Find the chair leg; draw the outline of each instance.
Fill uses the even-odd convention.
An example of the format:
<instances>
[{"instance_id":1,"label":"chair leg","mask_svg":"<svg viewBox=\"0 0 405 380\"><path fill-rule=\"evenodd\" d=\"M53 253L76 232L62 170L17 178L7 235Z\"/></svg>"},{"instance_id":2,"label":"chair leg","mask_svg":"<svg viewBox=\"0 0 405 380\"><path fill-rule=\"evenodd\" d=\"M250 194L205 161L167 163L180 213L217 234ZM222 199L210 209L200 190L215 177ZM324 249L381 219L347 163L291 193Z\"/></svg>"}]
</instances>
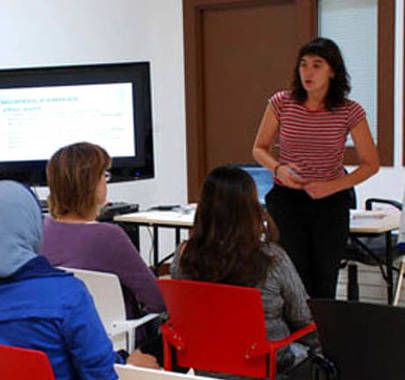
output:
<instances>
[{"instance_id":1,"label":"chair leg","mask_svg":"<svg viewBox=\"0 0 405 380\"><path fill-rule=\"evenodd\" d=\"M348 273L347 294L347 299L350 300L355 301L359 301L359 295L358 274L358 269L356 264L349 264L348 267Z\"/></svg>"},{"instance_id":2,"label":"chair leg","mask_svg":"<svg viewBox=\"0 0 405 380\"><path fill-rule=\"evenodd\" d=\"M320 369L317 367L313 365L312 364L311 376L311 380L321 380L321 376Z\"/></svg>"},{"instance_id":3,"label":"chair leg","mask_svg":"<svg viewBox=\"0 0 405 380\"><path fill-rule=\"evenodd\" d=\"M133 328L127 332L127 350L130 354L135 348L136 336L136 328Z\"/></svg>"},{"instance_id":4,"label":"chair leg","mask_svg":"<svg viewBox=\"0 0 405 380\"><path fill-rule=\"evenodd\" d=\"M165 336L163 336L163 343L164 361L164 369L168 371L170 371L172 368L172 352L171 347L168 342L165 338Z\"/></svg>"},{"instance_id":5,"label":"chair leg","mask_svg":"<svg viewBox=\"0 0 405 380\"><path fill-rule=\"evenodd\" d=\"M270 360L269 377L268 375L269 380L276 380L277 366L277 351L275 352L270 354ZM267 356L268 358L268 355Z\"/></svg>"},{"instance_id":6,"label":"chair leg","mask_svg":"<svg viewBox=\"0 0 405 380\"><path fill-rule=\"evenodd\" d=\"M405 270L405 263L404 259L401 263L400 271L399 272L397 282L394 299L393 304L395 306L397 306L399 302L402 284L404 274Z\"/></svg>"}]
</instances>

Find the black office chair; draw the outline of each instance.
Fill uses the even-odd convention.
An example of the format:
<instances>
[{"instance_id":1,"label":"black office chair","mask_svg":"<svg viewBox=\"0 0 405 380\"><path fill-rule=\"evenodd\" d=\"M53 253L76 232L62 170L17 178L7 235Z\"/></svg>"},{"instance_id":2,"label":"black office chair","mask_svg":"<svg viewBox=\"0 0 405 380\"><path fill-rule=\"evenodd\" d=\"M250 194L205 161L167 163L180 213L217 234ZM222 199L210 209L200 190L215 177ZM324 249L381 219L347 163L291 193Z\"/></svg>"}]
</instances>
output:
<instances>
[{"instance_id":1,"label":"black office chair","mask_svg":"<svg viewBox=\"0 0 405 380\"><path fill-rule=\"evenodd\" d=\"M405 379L405 362L404 358L405 346L405 308L356 302L339 301L327 299L311 299L309 303L316 323L324 357L332 364L337 376L335 378L343 380L380 380L384 379L395 380ZM313 379L329 377L322 375L322 370L318 371L314 374Z\"/></svg>"},{"instance_id":2,"label":"black office chair","mask_svg":"<svg viewBox=\"0 0 405 380\"><path fill-rule=\"evenodd\" d=\"M385 281L388 282L386 255L386 243L385 236L381 234L355 234L350 234L348 240L341 262L341 268L348 267L347 300L359 301L358 268L356 261L367 265L378 266ZM372 210L375 204L388 204L402 211L402 204L398 201L376 198L368 198L365 203L365 210ZM403 254L397 250L397 235L391 235L391 248L393 261ZM357 209L357 200L354 188L349 189L351 198L350 209Z\"/></svg>"}]
</instances>

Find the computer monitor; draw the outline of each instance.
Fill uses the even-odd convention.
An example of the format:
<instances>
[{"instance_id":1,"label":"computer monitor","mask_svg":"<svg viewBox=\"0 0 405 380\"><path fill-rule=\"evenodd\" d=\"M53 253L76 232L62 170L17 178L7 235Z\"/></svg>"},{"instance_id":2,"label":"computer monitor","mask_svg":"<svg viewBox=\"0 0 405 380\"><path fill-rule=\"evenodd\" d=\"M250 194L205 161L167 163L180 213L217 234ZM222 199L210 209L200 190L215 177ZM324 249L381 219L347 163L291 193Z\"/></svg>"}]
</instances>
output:
<instances>
[{"instance_id":1,"label":"computer monitor","mask_svg":"<svg viewBox=\"0 0 405 380\"><path fill-rule=\"evenodd\" d=\"M105 148L113 159L112 178L114 182L154 177L150 83L150 70L148 62L48 67L24 69L0 70L0 179L13 179L31 185L46 185L45 169L47 161L56 150L65 145L84 141L97 144Z\"/></svg>"},{"instance_id":2,"label":"computer monitor","mask_svg":"<svg viewBox=\"0 0 405 380\"><path fill-rule=\"evenodd\" d=\"M248 173L253 179L256 185L259 202L265 207L265 197L267 193L271 190L274 184L273 173L266 168L258 164L239 164L235 165Z\"/></svg>"}]
</instances>

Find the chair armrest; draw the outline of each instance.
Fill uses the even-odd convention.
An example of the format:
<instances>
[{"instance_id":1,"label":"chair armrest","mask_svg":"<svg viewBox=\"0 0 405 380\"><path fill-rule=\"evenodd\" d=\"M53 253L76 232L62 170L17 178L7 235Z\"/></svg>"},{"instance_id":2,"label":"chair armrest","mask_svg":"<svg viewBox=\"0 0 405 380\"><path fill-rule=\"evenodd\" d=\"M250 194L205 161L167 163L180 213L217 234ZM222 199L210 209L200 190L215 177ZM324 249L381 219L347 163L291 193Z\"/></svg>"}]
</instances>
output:
<instances>
[{"instance_id":1,"label":"chair armrest","mask_svg":"<svg viewBox=\"0 0 405 380\"><path fill-rule=\"evenodd\" d=\"M263 344L258 343L254 343L250 345L245 356L247 360L248 359L264 355L268 353L272 355L276 354L279 348L281 348L302 337L316 330L316 326L314 322L313 322L296 331L291 334L285 338L278 340L267 341Z\"/></svg>"},{"instance_id":2,"label":"chair armrest","mask_svg":"<svg viewBox=\"0 0 405 380\"><path fill-rule=\"evenodd\" d=\"M278 349L285 346L298 339L316 330L316 324L313 322L305 326L294 332L285 338L279 340L269 341L266 343L269 348L269 349L273 350L274 348Z\"/></svg>"},{"instance_id":3,"label":"chair armrest","mask_svg":"<svg viewBox=\"0 0 405 380\"><path fill-rule=\"evenodd\" d=\"M402 210L402 203L394 200L377 198L370 198L365 201L365 206L366 210L372 210L372 204L375 203L379 203L388 204L393 206L400 210Z\"/></svg>"},{"instance_id":4,"label":"chair armrest","mask_svg":"<svg viewBox=\"0 0 405 380\"><path fill-rule=\"evenodd\" d=\"M113 336L126 332L138 327L159 316L159 314L155 313L150 313L138 319L134 319L121 321L114 321L111 326L110 335Z\"/></svg>"}]
</instances>

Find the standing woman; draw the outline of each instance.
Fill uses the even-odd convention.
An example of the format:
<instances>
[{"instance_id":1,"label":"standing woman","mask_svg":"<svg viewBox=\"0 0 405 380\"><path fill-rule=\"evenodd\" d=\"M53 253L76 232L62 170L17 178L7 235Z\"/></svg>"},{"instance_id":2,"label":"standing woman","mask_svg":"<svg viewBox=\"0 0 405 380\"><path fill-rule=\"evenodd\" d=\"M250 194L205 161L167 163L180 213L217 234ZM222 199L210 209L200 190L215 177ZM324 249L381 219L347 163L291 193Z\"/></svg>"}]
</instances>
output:
<instances>
[{"instance_id":1,"label":"standing woman","mask_svg":"<svg viewBox=\"0 0 405 380\"><path fill-rule=\"evenodd\" d=\"M378 171L379 163L378 155L368 125L364 109L357 103L347 98L350 89L349 78L342 56L338 47L331 39L317 38L302 47L298 54L291 91L279 91L272 96L266 109L253 148L253 155L256 160L273 172L275 179L275 186L266 197L266 207L280 229L280 242L290 256L298 271L310 296L331 298L335 297L339 264L349 230L349 196L348 189L370 177ZM343 166L343 160L345 144L348 133L350 133L356 149L360 164L354 171L346 175ZM278 160L270 153L270 149L278 135L280 151Z\"/></svg>"}]
</instances>

